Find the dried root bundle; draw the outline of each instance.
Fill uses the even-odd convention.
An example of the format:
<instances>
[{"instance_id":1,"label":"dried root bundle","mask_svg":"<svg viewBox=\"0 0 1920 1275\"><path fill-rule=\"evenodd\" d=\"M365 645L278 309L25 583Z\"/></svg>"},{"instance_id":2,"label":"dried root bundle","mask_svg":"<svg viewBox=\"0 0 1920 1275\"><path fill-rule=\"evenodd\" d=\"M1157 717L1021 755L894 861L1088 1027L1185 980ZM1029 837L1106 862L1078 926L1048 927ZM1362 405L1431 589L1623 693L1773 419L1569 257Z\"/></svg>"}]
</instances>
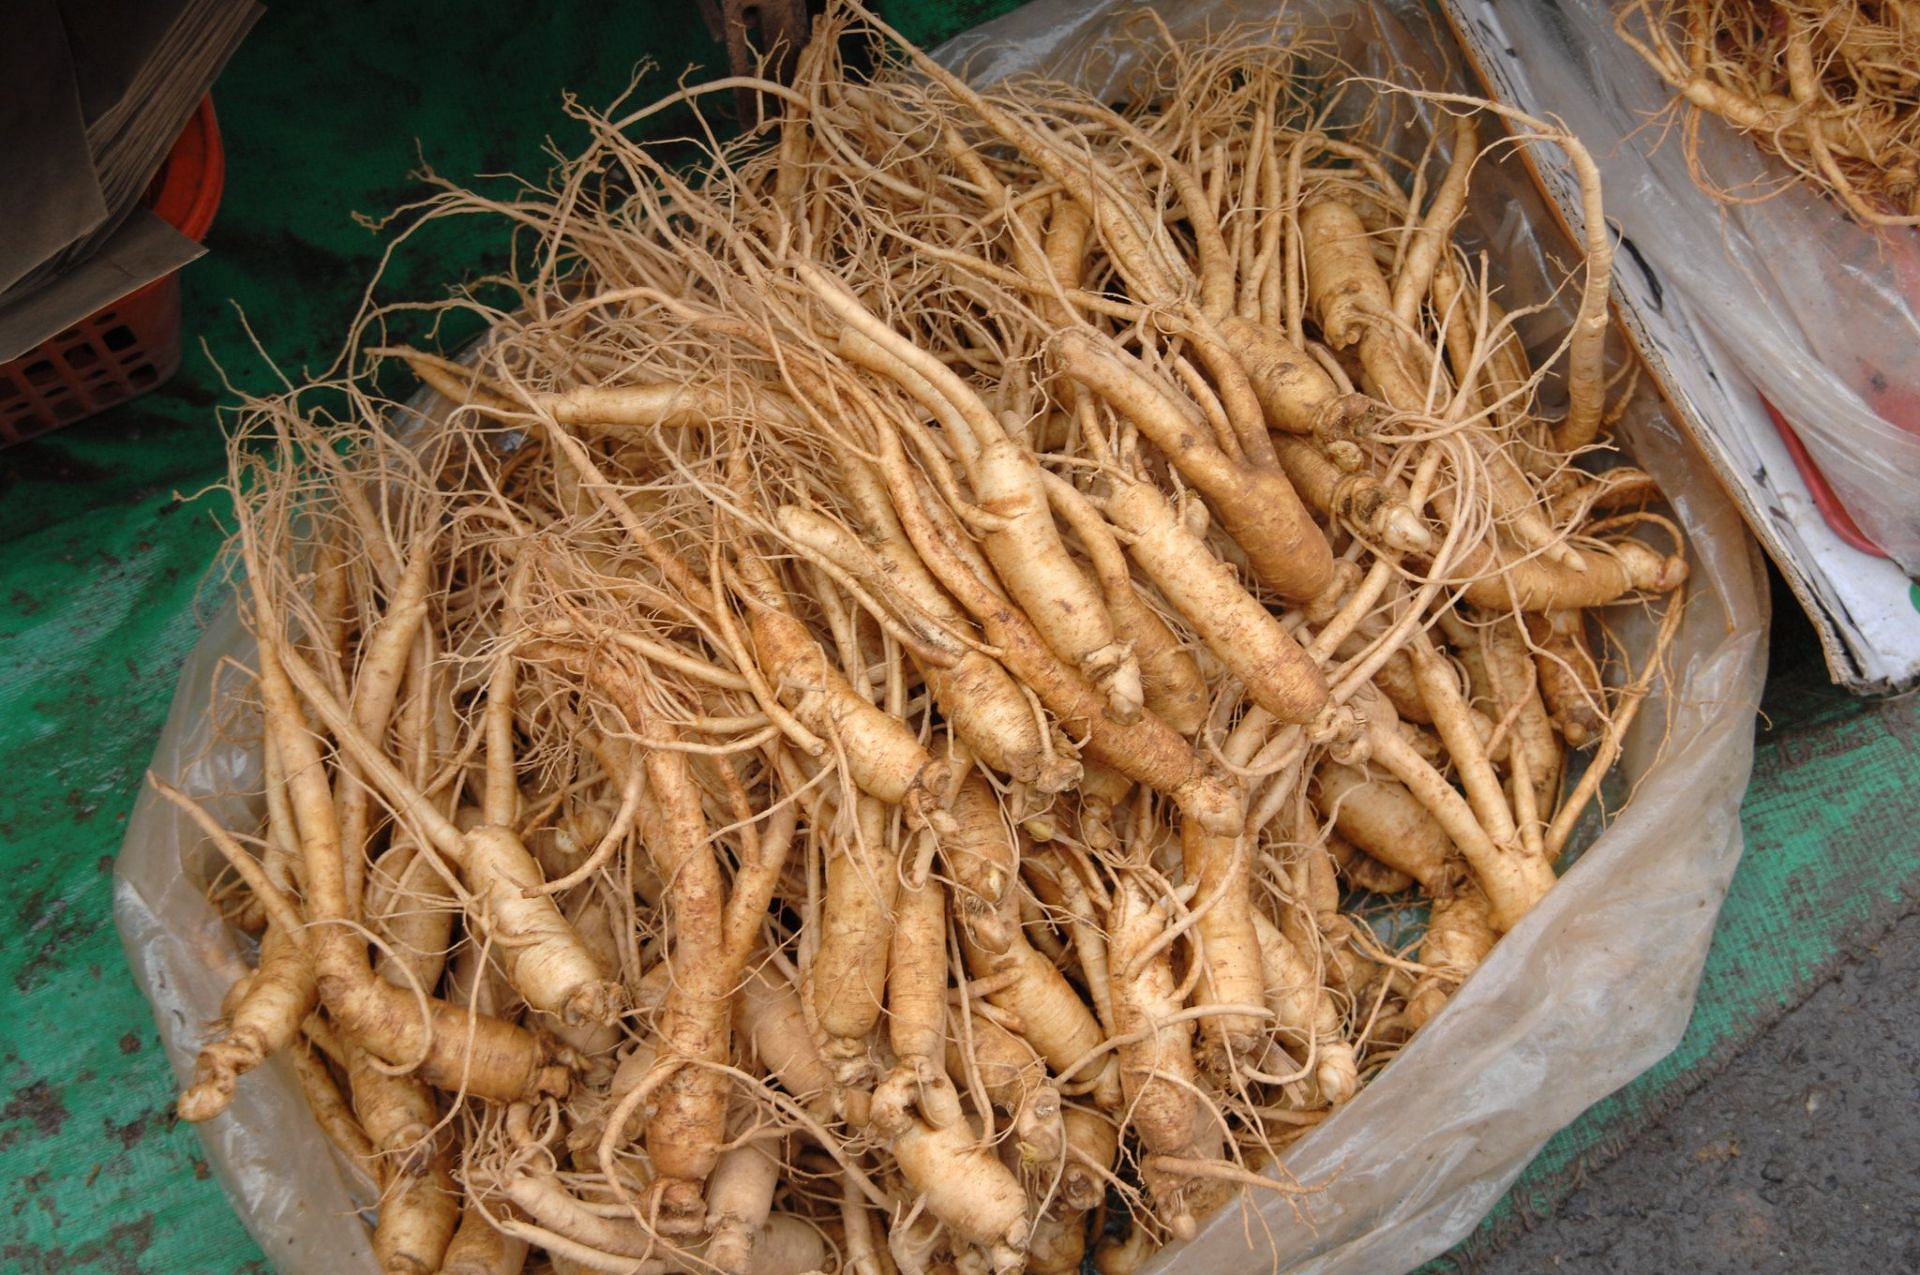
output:
<instances>
[{"instance_id":1,"label":"dried root bundle","mask_svg":"<svg viewBox=\"0 0 1920 1275\"><path fill-rule=\"evenodd\" d=\"M467 364L360 343L372 360L404 359L441 397L399 442L361 380L308 388L249 407L233 453L241 609L258 642L268 813L251 846L207 821L263 941L181 1111L211 1119L262 1058L290 1051L322 1126L382 1189L375 1246L388 1270L516 1271L536 1251L561 1271L1072 1270L1092 1245L1119 1268L1239 1194L1307 1191L1258 1172L1376 1073L1554 884L1554 864L1616 755L1678 618L1683 552L1632 471L1576 467L1604 426L1605 242L1572 280L1578 310L1537 369L1456 230L1493 120L1460 103L1442 151L1408 164L1379 149L1374 128L1418 100L1386 93L1345 127L1306 89L1306 56L1260 30L1182 46L1143 31L1151 58L1121 110L1050 83L971 90L851 7L835 7L778 98L784 112L685 174L596 118L592 149L509 207L451 188L432 212L510 216L536 245L518 300ZM1596 609L1659 601L1658 636L1629 663ZM856 77L838 59L850 30L872 38L879 71ZM1425 937L1396 942L1388 918L1425 910Z\"/></svg>"},{"instance_id":2,"label":"dried root bundle","mask_svg":"<svg viewBox=\"0 0 1920 1275\"><path fill-rule=\"evenodd\" d=\"M1920 14L1908 0L1631 0L1615 17L1620 36L1674 89L1690 114L1686 138L1696 178L1711 190L1696 160L1699 112L1716 115L1788 164L1801 178L1840 201L1853 217L1872 225L1920 225Z\"/></svg>"}]
</instances>

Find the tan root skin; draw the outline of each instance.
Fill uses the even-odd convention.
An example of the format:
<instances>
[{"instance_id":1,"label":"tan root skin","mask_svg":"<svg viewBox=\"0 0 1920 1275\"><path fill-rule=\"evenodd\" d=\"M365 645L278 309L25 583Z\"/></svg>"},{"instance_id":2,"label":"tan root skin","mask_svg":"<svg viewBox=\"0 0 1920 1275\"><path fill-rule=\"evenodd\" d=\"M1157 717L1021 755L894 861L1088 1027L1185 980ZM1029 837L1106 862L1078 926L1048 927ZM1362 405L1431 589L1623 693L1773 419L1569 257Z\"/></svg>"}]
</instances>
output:
<instances>
[{"instance_id":1,"label":"tan root skin","mask_svg":"<svg viewBox=\"0 0 1920 1275\"><path fill-rule=\"evenodd\" d=\"M839 0L774 81L735 76L590 125L585 152L503 202L445 186L424 214L504 216L524 232L519 307L458 360L355 342L327 380L243 404L231 453L234 577L259 664L239 710L263 723L264 817L233 829L158 775L152 785L206 836L207 900L260 944L258 966L231 982L180 1112L216 1116L249 1070L283 1049L321 1132L381 1190L373 1244L385 1271L976 1275L1133 1269L1232 1200L1326 1190L1262 1170L1350 1101L1554 887L1556 863L1643 710L1665 710L1691 548L1642 471L1588 463L1636 383L1608 359L1610 251L1594 162L1571 136L1497 104L1428 93L1419 112L1449 132L1424 151L1404 102L1356 81L1336 122L1305 92L1323 57L1303 44L1218 31L1147 59L1130 102L1013 80L984 96ZM1582 256L1540 281L1463 237L1519 146L1559 148L1581 186ZM768 107L697 174L639 140L662 110L705 112L716 90ZM359 375L401 359L435 392L401 432ZM1792 112L1817 102L1831 64L1797 23L1787 44ZM1372 921L1403 908L1431 918L1417 949L1383 947ZM1535 304L1579 292L1574 315Z\"/></svg>"},{"instance_id":2,"label":"tan root skin","mask_svg":"<svg viewBox=\"0 0 1920 1275\"><path fill-rule=\"evenodd\" d=\"M179 1097L176 1107L181 1119L193 1122L208 1120L223 1112L232 1099L239 1078L294 1040L317 999L317 986L308 953L276 927L270 927L262 943L260 964L238 1006L227 1015L224 1035L202 1048L196 1061L194 1083Z\"/></svg>"}]
</instances>

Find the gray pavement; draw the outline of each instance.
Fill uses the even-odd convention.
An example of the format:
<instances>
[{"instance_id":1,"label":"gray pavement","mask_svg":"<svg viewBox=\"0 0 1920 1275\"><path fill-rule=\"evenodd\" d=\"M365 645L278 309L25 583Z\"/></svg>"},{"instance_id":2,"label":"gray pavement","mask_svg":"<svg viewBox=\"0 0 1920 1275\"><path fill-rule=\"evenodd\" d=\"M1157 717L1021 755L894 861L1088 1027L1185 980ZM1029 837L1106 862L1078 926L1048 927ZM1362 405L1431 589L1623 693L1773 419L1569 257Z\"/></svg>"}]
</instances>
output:
<instances>
[{"instance_id":1,"label":"gray pavement","mask_svg":"<svg viewBox=\"0 0 1920 1275\"><path fill-rule=\"evenodd\" d=\"M1546 1271L1625 1275L1675 1272L1702 1275L1847 1275L1853 1272L1920 1272L1920 909L1897 919L1878 939L1854 952L1825 984L1753 1042L1739 1057L1566 1198L1554 1216L1461 1267L1474 1275L1510 1275Z\"/></svg>"}]
</instances>

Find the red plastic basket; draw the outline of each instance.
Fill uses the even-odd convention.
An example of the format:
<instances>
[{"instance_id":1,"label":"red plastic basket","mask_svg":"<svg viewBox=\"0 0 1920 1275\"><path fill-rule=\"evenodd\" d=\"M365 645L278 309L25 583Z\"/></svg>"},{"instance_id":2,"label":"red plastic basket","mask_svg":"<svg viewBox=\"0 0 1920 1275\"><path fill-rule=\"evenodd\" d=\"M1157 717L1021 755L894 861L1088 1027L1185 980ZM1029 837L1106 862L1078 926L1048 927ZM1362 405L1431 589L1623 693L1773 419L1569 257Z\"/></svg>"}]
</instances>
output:
<instances>
[{"instance_id":1,"label":"red plastic basket","mask_svg":"<svg viewBox=\"0 0 1920 1275\"><path fill-rule=\"evenodd\" d=\"M180 299L178 274L171 274L132 291L19 358L0 366L0 446L10 445L82 419L135 396L171 377L180 360ZM198 242L211 225L224 186L224 154L210 97L203 99L175 144L149 190L148 207L184 234Z\"/></svg>"}]
</instances>

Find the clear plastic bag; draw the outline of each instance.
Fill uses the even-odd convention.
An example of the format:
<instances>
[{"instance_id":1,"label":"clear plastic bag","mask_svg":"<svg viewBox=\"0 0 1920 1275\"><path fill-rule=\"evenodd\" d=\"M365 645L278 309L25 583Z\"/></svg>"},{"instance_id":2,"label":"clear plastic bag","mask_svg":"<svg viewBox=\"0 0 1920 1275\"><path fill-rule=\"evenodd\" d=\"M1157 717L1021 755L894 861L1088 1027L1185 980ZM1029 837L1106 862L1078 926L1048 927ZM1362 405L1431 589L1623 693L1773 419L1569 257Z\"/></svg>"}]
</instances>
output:
<instances>
[{"instance_id":1,"label":"clear plastic bag","mask_svg":"<svg viewBox=\"0 0 1920 1275\"><path fill-rule=\"evenodd\" d=\"M1656 119L1675 94L1614 30L1615 3L1542 4L1534 0L1451 0L1464 19L1496 25L1501 74L1520 85L1520 99L1563 119L1590 149L1606 180L1608 214L1628 243L1732 353L1739 366L1788 420L1861 528L1909 575L1920 574L1920 505L1911 498L1920 477L1920 230L1868 228L1803 182L1757 202L1721 202L1695 184L1680 132ZM1697 154L1703 177L1722 189L1743 194L1777 189L1790 170L1715 116L1702 117Z\"/></svg>"},{"instance_id":2,"label":"clear plastic bag","mask_svg":"<svg viewBox=\"0 0 1920 1275\"><path fill-rule=\"evenodd\" d=\"M1708 468L1645 393L1620 426L1636 460L1660 481L1688 538L1693 574L1670 664L1627 739L1619 771L1634 800L1411 1045L1359 1096L1290 1151L1287 1168L1321 1190L1299 1203L1313 1224L1300 1226L1287 1202L1261 1197L1264 1228L1230 1208L1212 1217L1194 1242L1164 1251L1153 1269L1204 1271L1249 1258L1283 1271L1359 1275L1406 1269L1443 1251L1470 1230L1554 1131L1669 1052L1684 1031L1716 915L1741 850L1738 809L1751 767L1753 719L1764 671L1767 594L1755 546ZM278 1062L246 1079L230 1112L201 1129L211 1165L276 1268L291 1275L374 1270L348 1179L312 1122L290 1073ZM202 895L204 848L188 820L150 793L141 794L117 866L116 914L132 967L152 1002L170 1059L182 1079L242 962L239 946ZM189 659L153 768L243 827L259 813L230 795L259 788L259 760L234 702L252 646L227 611ZM1128 63L1111 37L1141 5L1042 0L945 46L940 54L979 81L1039 69L1109 92L1123 85ZM1331 3L1288 12L1330 37L1353 68L1418 76L1430 87L1465 87L1460 63L1422 6ZM1515 166L1500 176L1500 198L1478 200L1468 235L1494 251L1512 298L1544 299L1572 257L1527 177ZM1212 3L1165 6L1177 35L1275 13L1276 5ZM1397 142L1419 153L1422 114L1407 110ZM1642 618L1622 613L1616 628L1646 649ZM1542 322L1542 333L1565 330L1566 314Z\"/></svg>"},{"instance_id":3,"label":"clear plastic bag","mask_svg":"<svg viewBox=\"0 0 1920 1275\"><path fill-rule=\"evenodd\" d=\"M354 1216L366 1197L311 1117L297 1080L285 1059L275 1058L243 1080L224 1115L198 1126L210 1166L248 1229L278 1271L292 1274L378 1271L365 1226ZM182 1086L191 1078L194 1057L232 984L251 969L238 933L221 920L205 896L217 854L186 815L143 785L115 866L114 916L130 966L154 1011L163 1045ZM257 715L235 707L247 696L257 649L230 604L220 612L187 660L150 768L195 799L227 827L253 830L264 816L263 767Z\"/></svg>"}]
</instances>

